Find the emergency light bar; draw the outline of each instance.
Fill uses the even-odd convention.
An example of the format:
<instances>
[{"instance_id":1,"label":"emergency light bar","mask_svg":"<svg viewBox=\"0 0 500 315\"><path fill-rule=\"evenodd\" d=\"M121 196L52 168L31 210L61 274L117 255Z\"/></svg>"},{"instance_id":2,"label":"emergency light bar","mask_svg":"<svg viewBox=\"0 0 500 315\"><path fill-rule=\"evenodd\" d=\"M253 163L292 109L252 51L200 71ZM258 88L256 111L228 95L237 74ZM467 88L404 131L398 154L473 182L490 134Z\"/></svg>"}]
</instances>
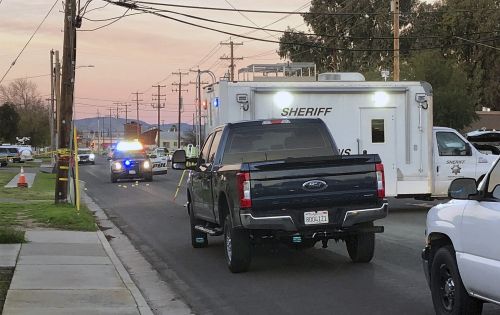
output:
<instances>
[{"instance_id":1,"label":"emergency light bar","mask_svg":"<svg viewBox=\"0 0 500 315\"><path fill-rule=\"evenodd\" d=\"M262 125L279 124L291 123L290 120L284 119L278 119L274 120L267 120L262 122Z\"/></svg>"}]
</instances>

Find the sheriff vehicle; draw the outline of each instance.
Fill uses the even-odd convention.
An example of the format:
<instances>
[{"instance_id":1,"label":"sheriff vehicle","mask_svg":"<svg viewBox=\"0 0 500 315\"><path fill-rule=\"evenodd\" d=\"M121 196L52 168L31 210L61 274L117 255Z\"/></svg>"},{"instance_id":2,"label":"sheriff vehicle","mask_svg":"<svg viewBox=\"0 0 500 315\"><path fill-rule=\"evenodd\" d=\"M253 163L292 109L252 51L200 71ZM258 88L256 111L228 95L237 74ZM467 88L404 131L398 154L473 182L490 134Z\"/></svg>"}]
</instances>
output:
<instances>
[{"instance_id":1,"label":"sheriff vehicle","mask_svg":"<svg viewBox=\"0 0 500 315\"><path fill-rule=\"evenodd\" d=\"M304 63L270 65L253 65L239 71L241 76L252 81L231 82L223 80L203 88L206 120L205 134L208 134L218 126L227 123L256 119L321 118L335 137L340 155L363 154L379 154L385 167L386 196L426 199L437 197L446 197L449 184L457 177L472 177L478 179L486 173L496 157L478 152L456 129L433 127L433 101L431 85L425 82L367 82L360 73L328 73L316 75L314 64ZM259 71L264 75L258 76Z\"/></svg>"},{"instance_id":2,"label":"sheriff vehicle","mask_svg":"<svg viewBox=\"0 0 500 315\"><path fill-rule=\"evenodd\" d=\"M153 179L152 164L145 151L141 143L137 141L124 141L118 143L116 148L113 153L113 155L110 159L110 179L112 183L116 183L119 179L126 179L130 180L135 179L142 179L146 181L152 181Z\"/></svg>"},{"instance_id":3,"label":"sheriff vehicle","mask_svg":"<svg viewBox=\"0 0 500 315\"><path fill-rule=\"evenodd\" d=\"M168 157L166 148L160 147L156 147L158 148L153 149L148 155L152 163L152 167L153 174L157 175L166 174L168 173Z\"/></svg>"}]
</instances>

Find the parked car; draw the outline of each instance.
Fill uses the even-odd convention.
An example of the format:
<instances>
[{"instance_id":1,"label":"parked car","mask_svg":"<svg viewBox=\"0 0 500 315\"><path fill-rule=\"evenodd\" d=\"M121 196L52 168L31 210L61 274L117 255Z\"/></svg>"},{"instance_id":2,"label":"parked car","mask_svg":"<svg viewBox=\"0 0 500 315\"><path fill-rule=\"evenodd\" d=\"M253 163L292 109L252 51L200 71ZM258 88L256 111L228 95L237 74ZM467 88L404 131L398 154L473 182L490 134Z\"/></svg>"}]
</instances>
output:
<instances>
[{"instance_id":1,"label":"parked car","mask_svg":"<svg viewBox=\"0 0 500 315\"><path fill-rule=\"evenodd\" d=\"M167 152L168 152L165 148L161 147L157 147L159 148L156 148L152 151L148 153L148 157L149 157L153 165L153 173L156 175L167 174L168 172L168 159Z\"/></svg>"},{"instance_id":2,"label":"parked car","mask_svg":"<svg viewBox=\"0 0 500 315\"><path fill-rule=\"evenodd\" d=\"M500 250L499 242L500 238L500 164L498 158L490 170L479 184L472 178L460 178L453 181L449 188L450 201L432 208L427 214L426 246L422 254L425 275L428 281L436 314L465 314L470 315L481 314L484 302L490 302L500 304Z\"/></svg>"},{"instance_id":3,"label":"parked car","mask_svg":"<svg viewBox=\"0 0 500 315\"><path fill-rule=\"evenodd\" d=\"M7 158L8 162L19 162L21 161L20 156L18 149L11 147L0 147L0 153L1 151L6 158Z\"/></svg>"},{"instance_id":4,"label":"parked car","mask_svg":"<svg viewBox=\"0 0 500 315\"><path fill-rule=\"evenodd\" d=\"M7 149L5 148L1 148L0 146L0 167L4 167L8 165L9 159L9 153Z\"/></svg>"},{"instance_id":5,"label":"parked car","mask_svg":"<svg viewBox=\"0 0 500 315\"><path fill-rule=\"evenodd\" d=\"M379 156L375 154L341 156L324 122L319 119L279 119L231 123L217 128L209 135L198 157L188 158L185 150L176 150L172 159L173 169L191 169L187 190L188 212L190 217L191 243L194 248L207 247L208 236L224 235L226 262L231 272L243 272L248 270L251 260L251 247L255 244L267 240L277 240L294 247L303 248L313 247L319 240L325 248L330 239L345 241L352 262L369 262L374 255L375 233L383 232L383 226L374 226L373 221L387 216L387 204L384 193L384 171Z\"/></svg>"},{"instance_id":6,"label":"parked car","mask_svg":"<svg viewBox=\"0 0 500 315\"><path fill-rule=\"evenodd\" d=\"M95 155L90 148L78 148L77 160L79 164L84 164L88 163L94 165L95 165Z\"/></svg>"},{"instance_id":7,"label":"parked car","mask_svg":"<svg viewBox=\"0 0 500 315\"><path fill-rule=\"evenodd\" d=\"M6 149L11 153L12 157L12 162L15 163L21 163L25 161L21 158L21 155L18 148L10 147Z\"/></svg>"}]
</instances>

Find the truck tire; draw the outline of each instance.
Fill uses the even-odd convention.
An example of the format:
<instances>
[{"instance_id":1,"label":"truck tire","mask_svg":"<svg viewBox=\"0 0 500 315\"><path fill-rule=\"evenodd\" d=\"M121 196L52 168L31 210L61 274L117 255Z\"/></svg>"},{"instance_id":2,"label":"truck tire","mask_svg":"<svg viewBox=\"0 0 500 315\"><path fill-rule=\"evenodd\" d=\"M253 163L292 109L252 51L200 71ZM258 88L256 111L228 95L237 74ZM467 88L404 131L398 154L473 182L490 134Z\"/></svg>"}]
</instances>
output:
<instances>
[{"instance_id":1,"label":"truck tire","mask_svg":"<svg viewBox=\"0 0 500 315\"><path fill-rule=\"evenodd\" d=\"M115 176L112 172L110 176L111 183L116 183L117 181L117 176Z\"/></svg>"},{"instance_id":2,"label":"truck tire","mask_svg":"<svg viewBox=\"0 0 500 315\"><path fill-rule=\"evenodd\" d=\"M356 263L367 263L371 261L374 255L375 241L375 233L362 233L357 235L351 236L346 239L346 245L348 253L352 261Z\"/></svg>"},{"instance_id":3,"label":"truck tire","mask_svg":"<svg viewBox=\"0 0 500 315\"><path fill-rule=\"evenodd\" d=\"M151 174L146 174L144 178L145 181L148 182L152 182L153 180L153 175Z\"/></svg>"},{"instance_id":4,"label":"truck tire","mask_svg":"<svg viewBox=\"0 0 500 315\"><path fill-rule=\"evenodd\" d=\"M224 230L224 246L227 265L231 272L235 273L239 273L248 271L251 261L251 246L249 234L245 229L234 229L230 216L228 214L225 219Z\"/></svg>"},{"instance_id":5,"label":"truck tire","mask_svg":"<svg viewBox=\"0 0 500 315\"><path fill-rule=\"evenodd\" d=\"M432 298L435 310L437 315L473 315L482 313L483 302L468 295L460 276L456 261L455 252L451 245L440 247L436 252L432 260L432 264L430 270L431 275L430 282Z\"/></svg>"},{"instance_id":6,"label":"truck tire","mask_svg":"<svg viewBox=\"0 0 500 315\"><path fill-rule=\"evenodd\" d=\"M189 213L191 230L191 239L192 247L195 248L204 248L208 246L208 238L207 234L202 232L195 229L195 226L203 223L202 221L195 218L194 213L192 209L191 203L188 204L189 209Z\"/></svg>"}]
</instances>

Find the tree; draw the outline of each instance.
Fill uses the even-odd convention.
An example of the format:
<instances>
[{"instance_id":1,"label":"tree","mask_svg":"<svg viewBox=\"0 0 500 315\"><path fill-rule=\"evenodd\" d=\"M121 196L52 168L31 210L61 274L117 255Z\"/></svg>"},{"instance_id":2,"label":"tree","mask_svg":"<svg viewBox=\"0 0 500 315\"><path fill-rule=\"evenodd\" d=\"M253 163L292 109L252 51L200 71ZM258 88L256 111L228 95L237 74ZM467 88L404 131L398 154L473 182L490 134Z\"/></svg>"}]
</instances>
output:
<instances>
[{"instance_id":1,"label":"tree","mask_svg":"<svg viewBox=\"0 0 500 315\"><path fill-rule=\"evenodd\" d=\"M465 72L468 82L468 90L476 109L486 106L500 110L500 50L486 46L500 47L500 2L496 0L448 0L436 1L432 4L413 0L401 0L400 39L401 65L407 65L410 69L414 53L431 50L439 52L454 65L458 66ZM354 71L363 73L368 80L380 80L380 69L392 69L392 39L391 18L388 1L361 0L357 1L327 0L312 0L309 12L313 14L303 15L305 21L315 36L289 29L280 39L279 56L294 61L312 61L316 63L319 72L330 71ZM315 14L321 12L348 13L344 15L327 16Z\"/></svg>"},{"instance_id":2,"label":"tree","mask_svg":"<svg viewBox=\"0 0 500 315\"><path fill-rule=\"evenodd\" d=\"M8 102L14 107L20 118L17 132L17 136L22 137L31 137L30 144L34 146L47 146L50 142L49 111L48 107L44 104L35 84L25 79L18 79L5 86L0 86L0 102Z\"/></svg>"},{"instance_id":3,"label":"tree","mask_svg":"<svg viewBox=\"0 0 500 315\"><path fill-rule=\"evenodd\" d=\"M19 115L16 111L13 104L7 102L4 105L0 106L0 140L11 143L15 142L18 130L19 121L20 119Z\"/></svg>"},{"instance_id":4,"label":"tree","mask_svg":"<svg viewBox=\"0 0 500 315\"><path fill-rule=\"evenodd\" d=\"M445 58L441 53L434 51L427 51L415 55L409 62L410 66L406 69L404 79L411 80L421 80L429 82L433 88L433 117L435 126L445 126L460 130L469 125L478 118L475 112L473 98L468 92L470 84L465 71L451 59Z\"/></svg>"},{"instance_id":5,"label":"tree","mask_svg":"<svg viewBox=\"0 0 500 315\"><path fill-rule=\"evenodd\" d=\"M290 28L280 39L280 45L278 53L281 58L287 58L293 61L315 61L320 72L329 71L352 71L364 73L376 71L389 68L392 63L392 41L390 37L392 26L390 10L390 1L383 1L363 0L346 2L342 0L313 0L308 14L303 14L304 20L310 29L315 35L307 35L303 32L296 32ZM401 0L401 12L408 12L415 4L415 0ZM405 28L409 24L402 18L401 29ZM316 13L339 13L339 15L321 15ZM402 42L402 49L404 50L406 43Z\"/></svg>"}]
</instances>

